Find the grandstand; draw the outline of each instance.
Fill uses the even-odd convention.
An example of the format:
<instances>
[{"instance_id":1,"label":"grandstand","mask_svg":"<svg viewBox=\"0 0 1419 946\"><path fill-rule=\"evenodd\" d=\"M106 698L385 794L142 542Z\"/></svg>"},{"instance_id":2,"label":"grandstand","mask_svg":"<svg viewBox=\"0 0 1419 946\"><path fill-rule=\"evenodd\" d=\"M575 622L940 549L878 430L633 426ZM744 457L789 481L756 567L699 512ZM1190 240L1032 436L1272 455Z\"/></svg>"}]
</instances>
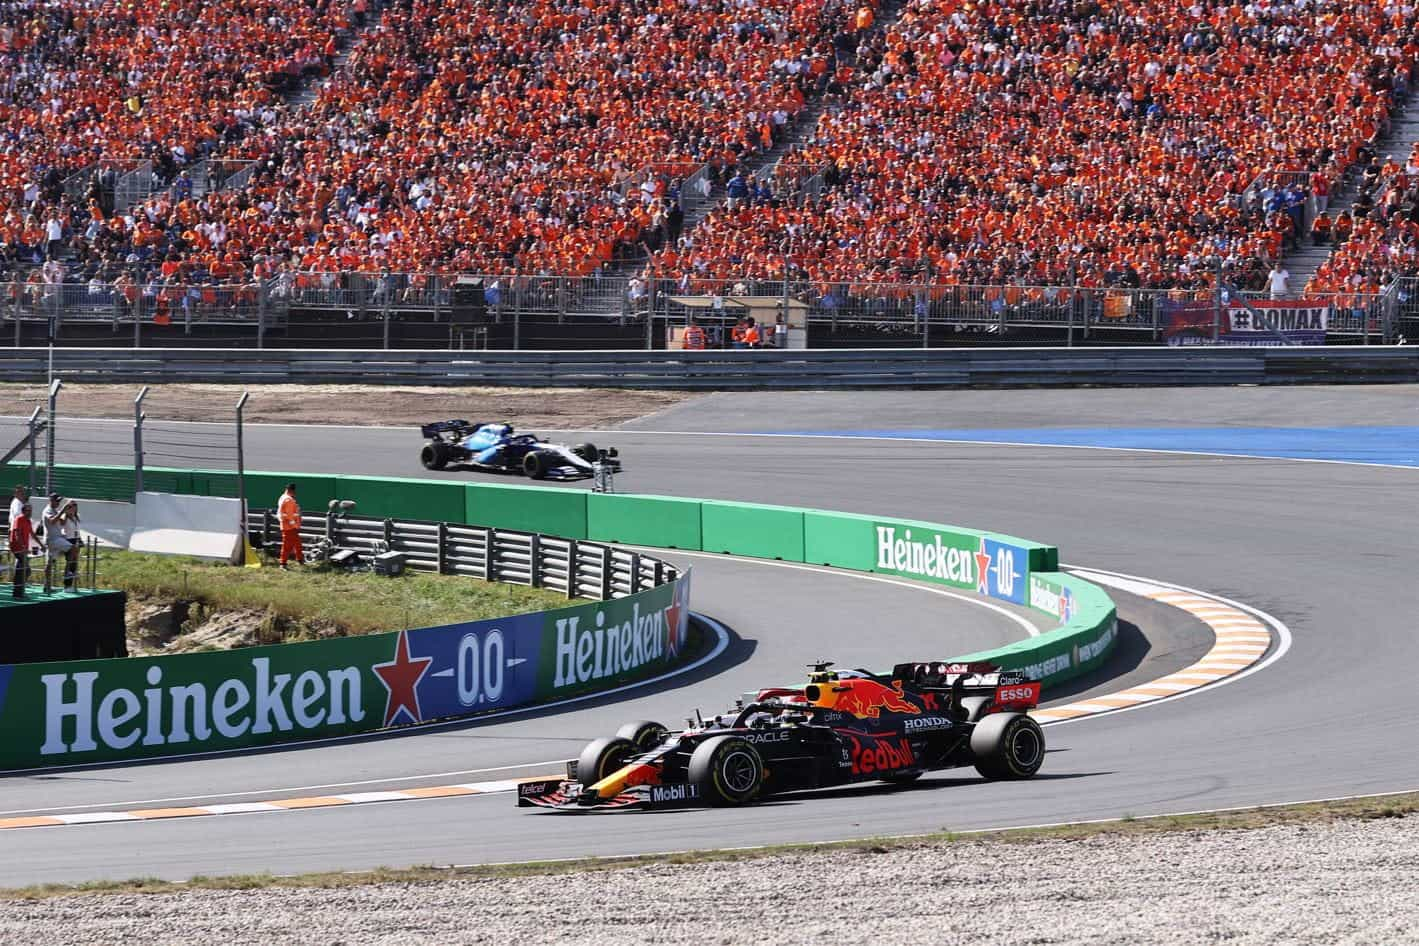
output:
<instances>
[{"instance_id":1,"label":"grandstand","mask_svg":"<svg viewBox=\"0 0 1419 946\"><path fill-rule=\"evenodd\" d=\"M484 275L492 311L671 319L665 299L697 294L791 297L819 320L1058 324L1083 303L1083 322L1158 331L1157 298L1214 293L1217 281L1260 292L1278 259L1292 266L1293 288L1332 294L1365 334L1419 266L1419 152L1408 155L1415 126L1393 120L1409 94L1419 43L1410 9L1396 0L1162 4L1145 0L910 0L614 1L589 7L560 0L171 2L141 7L94 0L7 4L0 20L0 266L7 319L48 315L137 325L141 321L282 326L291 306L338 312L317 335L390 308L447 319L454 274Z\"/></svg>"}]
</instances>

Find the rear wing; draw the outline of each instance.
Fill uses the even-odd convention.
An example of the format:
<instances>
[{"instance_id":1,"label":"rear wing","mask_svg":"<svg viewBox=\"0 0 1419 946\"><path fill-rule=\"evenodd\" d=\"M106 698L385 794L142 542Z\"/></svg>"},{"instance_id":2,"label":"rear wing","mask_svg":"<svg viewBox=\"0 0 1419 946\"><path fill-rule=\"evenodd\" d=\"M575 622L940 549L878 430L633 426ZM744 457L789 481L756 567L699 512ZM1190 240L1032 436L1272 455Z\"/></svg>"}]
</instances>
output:
<instances>
[{"instance_id":1,"label":"rear wing","mask_svg":"<svg viewBox=\"0 0 1419 946\"><path fill-rule=\"evenodd\" d=\"M893 667L892 680L901 680L904 685L923 692L949 692L958 702L961 696L991 696L993 710L1026 710L1038 705L1041 695L1042 686L1040 681L1030 679L1025 672L1017 670L1002 670L997 666L988 662L955 663L944 661L899 664Z\"/></svg>"},{"instance_id":2,"label":"rear wing","mask_svg":"<svg viewBox=\"0 0 1419 946\"><path fill-rule=\"evenodd\" d=\"M471 433L482 424L475 424L463 419L454 419L422 425L420 429L422 436L428 439L436 439L446 433L450 433L461 436Z\"/></svg>"}]
</instances>

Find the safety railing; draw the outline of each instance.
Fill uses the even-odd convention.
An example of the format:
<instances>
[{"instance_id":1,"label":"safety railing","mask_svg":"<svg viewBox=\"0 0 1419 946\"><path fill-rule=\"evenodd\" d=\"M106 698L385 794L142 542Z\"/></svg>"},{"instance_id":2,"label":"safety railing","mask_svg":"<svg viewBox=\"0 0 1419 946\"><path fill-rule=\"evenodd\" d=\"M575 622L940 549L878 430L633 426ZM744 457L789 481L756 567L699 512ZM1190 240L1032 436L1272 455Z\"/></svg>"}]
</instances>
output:
<instances>
[{"instance_id":1,"label":"safety railing","mask_svg":"<svg viewBox=\"0 0 1419 946\"><path fill-rule=\"evenodd\" d=\"M388 552L400 553L407 569L457 575L551 590L573 598L604 600L624 597L674 581L680 576L675 566L638 552L607 544L518 531L450 523L353 516L341 511L337 505L324 515L303 517L302 545L331 554L342 550L367 557ZM281 545L276 510L261 509L248 512L248 533L256 546L273 549Z\"/></svg>"}]
</instances>

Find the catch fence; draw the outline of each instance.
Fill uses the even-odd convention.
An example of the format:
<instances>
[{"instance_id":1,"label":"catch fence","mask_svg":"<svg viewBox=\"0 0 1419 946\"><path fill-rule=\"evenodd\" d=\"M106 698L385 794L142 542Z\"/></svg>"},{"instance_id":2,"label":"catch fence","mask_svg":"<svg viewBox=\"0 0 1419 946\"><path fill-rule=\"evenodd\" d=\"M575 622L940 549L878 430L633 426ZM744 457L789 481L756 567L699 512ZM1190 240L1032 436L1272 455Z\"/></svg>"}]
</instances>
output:
<instances>
[{"instance_id":1,"label":"catch fence","mask_svg":"<svg viewBox=\"0 0 1419 946\"><path fill-rule=\"evenodd\" d=\"M576 320L645 327L623 335L618 347L660 348L694 316L710 331L710 345L729 344L728 327L746 313L767 326L780 322L830 335L845 329L876 333L909 347L933 347L974 336L1049 344L1158 343L1168 340L1168 304L1233 301L1212 291L1033 285L961 285L940 283L927 272L916 278L830 283L799 278L742 279L664 278L653 275L536 276L509 274L458 276L424 273L289 273L244 283L116 282L46 283L34 275L0 284L0 344L124 344L141 347L199 344L246 347L400 348L400 325L444 326L420 336L416 348L484 348L488 326L504 326L497 348L540 348L560 334L556 325ZM1301 297L1325 309L1328 340L1340 343L1390 343L1419 334L1415 278L1393 282L1383 293L1308 293ZM1265 299L1262 292L1238 292L1236 299Z\"/></svg>"}]
</instances>

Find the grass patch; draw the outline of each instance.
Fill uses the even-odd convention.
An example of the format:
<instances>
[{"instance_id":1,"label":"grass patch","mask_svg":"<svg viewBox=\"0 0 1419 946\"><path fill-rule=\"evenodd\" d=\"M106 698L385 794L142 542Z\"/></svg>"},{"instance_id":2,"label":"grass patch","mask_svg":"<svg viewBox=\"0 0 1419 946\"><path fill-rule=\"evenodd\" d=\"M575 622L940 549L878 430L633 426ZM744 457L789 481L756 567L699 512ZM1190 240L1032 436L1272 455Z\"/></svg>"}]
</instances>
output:
<instances>
[{"instance_id":1,"label":"grass patch","mask_svg":"<svg viewBox=\"0 0 1419 946\"><path fill-rule=\"evenodd\" d=\"M560 593L457 576L407 572L394 578L325 568L244 568L183 557L163 556L106 549L100 553L98 574L101 587L120 589L135 597L192 601L214 610L259 609L286 619L335 623L352 635L421 627L506 616L567 606L569 601Z\"/></svg>"},{"instance_id":2,"label":"grass patch","mask_svg":"<svg viewBox=\"0 0 1419 946\"><path fill-rule=\"evenodd\" d=\"M1227 812L1122 819L1108 822L970 833L943 832L908 838L871 838L842 842L778 845L749 849L696 851L627 857L593 858L451 868L423 866L400 869L383 867L368 871L314 873L291 876L255 874L214 877L198 876L184 883L144 878L126 881L101 881L69 885L46 884L14 889L0 889L0 900L28 900L98 894L171 893L195 890L239 890L265 888L343 888L383 884L431 884L462 879L501 879L638 868L650 866L751 861L790 854L843 853L864 855L951 845L965 841L996 843L1025 843L1046 840L1070 840L1224 830L1251 830L1281 825L1400 818L1419 813L1419 793L1247 809Z\"/></svg>"}]
</instances>

